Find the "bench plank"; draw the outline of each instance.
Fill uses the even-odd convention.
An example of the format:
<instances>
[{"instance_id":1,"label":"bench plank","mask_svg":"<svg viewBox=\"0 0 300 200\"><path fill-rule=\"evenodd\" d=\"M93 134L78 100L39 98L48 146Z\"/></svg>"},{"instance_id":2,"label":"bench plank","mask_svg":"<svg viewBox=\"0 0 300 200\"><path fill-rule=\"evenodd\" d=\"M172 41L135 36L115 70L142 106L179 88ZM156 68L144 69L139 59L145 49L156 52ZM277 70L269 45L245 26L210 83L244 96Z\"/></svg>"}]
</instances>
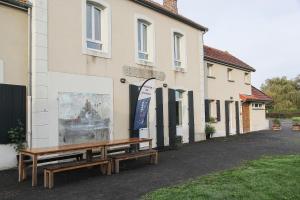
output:
<instances>
[{"instance_id":1,"label":"bench plank","mask_svg":"<svg viewBox=\"0 0 300 200\"><path fill-rule=\"evenodd\" d=\"M50 166L44 169L44 187L47 188L52 189L54 185L54 174L57 173L62 172L69 171L91 167L98 166L106 165L106 171L107 175L111 175L111 164L110 160L106 159L94 159L96 160L89 161L85 160L74 162L64 163L56 165Z\"/></svg>"}]
</instances>

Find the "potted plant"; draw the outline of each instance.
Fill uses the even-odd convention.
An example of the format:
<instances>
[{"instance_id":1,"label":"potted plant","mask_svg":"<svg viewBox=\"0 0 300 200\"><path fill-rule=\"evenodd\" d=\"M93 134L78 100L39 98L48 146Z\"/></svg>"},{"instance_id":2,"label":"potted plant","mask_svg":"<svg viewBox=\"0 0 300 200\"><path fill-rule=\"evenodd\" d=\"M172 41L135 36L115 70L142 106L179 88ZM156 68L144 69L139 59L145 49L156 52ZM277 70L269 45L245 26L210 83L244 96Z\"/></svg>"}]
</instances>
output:
<instances>
[{"instance_id":1,"label":"potted plant","mask_svg":"<svg viewBox=\"0 0 300 200\"><path fill-rule=\"evenodd\" d=\"M183 140L182 136L176 136L175 147L175 149L179 149L182 145L183 144Z\"/></svg>"},{"instance_id":2,"label":"potted plant","mask_svg":"<svg viewBox=\"0 0 300 200\"><path fill-rule=\"evenodd\" d=\"M216 131L214 125L213 127L211 123L207 123L205 127L206 139L210 139L212 136Z\"/></svg>"},{"instance_id":3,"label":"potted plant","mask_svg":"<svg viewBox=\"0 0 300 200\"><path fill-rule=\"evenodd\" d=\"M293 125L292 130L295 131L300 131L300 117L294 117L293 119L292 117Z\"/></svg>"},{"instance_id":4,"label":"potted plant","mask_svg":"<svg viewBox=\"0 0 300 200\"><path fill-rule=\"evenodd\" d=\"M279 119L277 118L273 120L272 130L275 131L279 131L283 128L281 128L281 123Z\"/></svg>"},{"instance_id":5,"label":"potted plant","mask_svg":"<svg viewBox=\"0 0 300 200\"><path fill-rule=\"evenodd\" d=\"M16 156L18 161L19 159L19 152L23 149L25 148L26 135L24 125L19 119L15 128L11 128L8 132L8 135L9 141L11 145L15 150L17 154Z\"/></svg>"}]
</instances>

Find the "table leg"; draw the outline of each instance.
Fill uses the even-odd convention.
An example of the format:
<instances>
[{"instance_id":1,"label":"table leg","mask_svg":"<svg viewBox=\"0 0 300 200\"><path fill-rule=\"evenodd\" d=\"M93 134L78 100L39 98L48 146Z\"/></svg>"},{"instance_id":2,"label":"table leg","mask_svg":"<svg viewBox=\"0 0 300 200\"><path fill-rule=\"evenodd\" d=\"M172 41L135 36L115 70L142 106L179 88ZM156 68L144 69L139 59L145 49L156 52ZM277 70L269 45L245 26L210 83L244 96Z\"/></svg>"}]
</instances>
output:
<instances>
[{"instance_id":1,"label":"table leg","mask_svg":"<svg viewBox=\"0 0 300 200\"><path fill-rule=\"evenodd\" d=\"M152 147L152 141L149 141L149 148L151 151Z\"/></svg>"},{"instance_id":2,"label":"table leg","mask_svg":"<svg viewBox=\"0 0 300 200\"><path fill-rule=\"evenodd\" d=\"M37 186L37 155L33 155L32 158L33 161L32 166L32 185L33 187Z\"/></svg>"},{"instance_id":3,"label":"table leg","mask_svg":"<svg viewBox=\"0 0 300 200\"><path fill-rule=\"evenodd\" d=\"M93 154L92 151L93 150L87 150L86 153L86 158L88 162L92 161L92 159L93 155L91 154Z\"/></svg>"},{"instance_id":4,"label":"table leg","mask_svg":"<svg viewBox=\"0 0 300 200\"><path fill-rule=\"evenodd\" d=\"M106 159L107 157L107 148L105 147L104 146L101 150L101 157L102 159Z\"/></svg>"},{"instance_id":5,"label":"table leg","mask_svg":"<svg viewBox=\"0 0 300 200\"><path fill-rule=\"evenodd\" d=\"M18 168L19 176L19 182L22 182L24 177L24 156L21 152L19 155L19 158Z\"/></svg>"}]
</instances>

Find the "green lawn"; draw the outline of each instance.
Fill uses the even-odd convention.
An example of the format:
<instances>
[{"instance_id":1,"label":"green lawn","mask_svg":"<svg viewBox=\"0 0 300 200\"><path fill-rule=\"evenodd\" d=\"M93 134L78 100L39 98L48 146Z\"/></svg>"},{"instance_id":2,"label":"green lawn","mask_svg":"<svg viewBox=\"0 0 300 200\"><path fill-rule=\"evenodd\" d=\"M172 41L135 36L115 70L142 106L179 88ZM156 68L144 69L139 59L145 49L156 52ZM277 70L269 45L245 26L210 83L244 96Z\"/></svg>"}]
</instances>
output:
<instances>
[{"instance_id":1,"label":"green lawn","mask_svg":"<svg viewBox=\"0 0 300 200\"><path fill-rule=\"evenodd\" d=\"M295 200L300 199L300 155L295 155L293 156L271 157L263 158L259 160L249 162L242 166L235 169L217 173L195 179L174 187L163 188L148 194L142 198L146 200L176 200L209 199L231 200L238 199L265 200L284 199Z\"/></svg>"}]
</instances>

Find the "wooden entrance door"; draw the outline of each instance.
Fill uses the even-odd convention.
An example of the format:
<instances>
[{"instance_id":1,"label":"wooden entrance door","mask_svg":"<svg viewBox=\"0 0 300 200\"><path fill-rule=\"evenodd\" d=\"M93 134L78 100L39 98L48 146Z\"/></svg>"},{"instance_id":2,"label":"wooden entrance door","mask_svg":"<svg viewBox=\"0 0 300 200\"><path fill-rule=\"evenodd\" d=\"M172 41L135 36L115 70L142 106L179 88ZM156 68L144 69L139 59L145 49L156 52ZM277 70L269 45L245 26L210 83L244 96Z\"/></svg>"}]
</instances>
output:
<instances>
[{"instance_id":1,"label":"wooden entrance door","mask_svg":"<svg viewBox=\"0 0 300 200\"><path fill-rule=\"evenodd\" d=\"M243 132L246 133L250 132L250 103L243 103L242 109L243 123Z\"/></svg>"}]
</instances>

